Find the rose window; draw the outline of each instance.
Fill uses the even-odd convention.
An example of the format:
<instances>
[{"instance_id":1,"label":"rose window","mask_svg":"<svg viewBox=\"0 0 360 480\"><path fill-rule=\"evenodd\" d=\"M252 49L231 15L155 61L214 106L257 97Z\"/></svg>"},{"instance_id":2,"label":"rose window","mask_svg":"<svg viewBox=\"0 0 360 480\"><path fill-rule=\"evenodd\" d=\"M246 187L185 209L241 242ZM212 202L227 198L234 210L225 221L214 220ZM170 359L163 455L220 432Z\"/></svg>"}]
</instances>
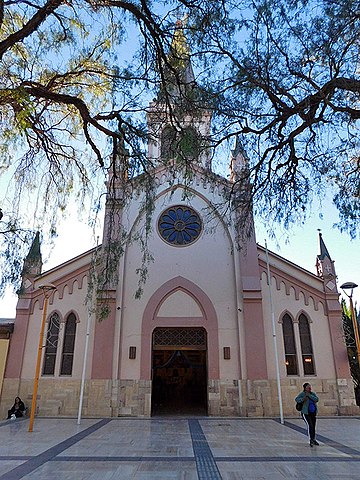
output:
<instances>
[{"instance_id":1,"label":"rose window","mask_svg":"<svg viewBox=\"0 0 360 480\"><path fill-rule=\"evenodd\" d=\"M160 235L164 241L172 245L179 246L185 246L194 242L200 235L202 228L202 223L198 214L190 207L180 205L178 206L170 207L161 214L158 223L158 228Z\"/></svg>"}]
</instances>

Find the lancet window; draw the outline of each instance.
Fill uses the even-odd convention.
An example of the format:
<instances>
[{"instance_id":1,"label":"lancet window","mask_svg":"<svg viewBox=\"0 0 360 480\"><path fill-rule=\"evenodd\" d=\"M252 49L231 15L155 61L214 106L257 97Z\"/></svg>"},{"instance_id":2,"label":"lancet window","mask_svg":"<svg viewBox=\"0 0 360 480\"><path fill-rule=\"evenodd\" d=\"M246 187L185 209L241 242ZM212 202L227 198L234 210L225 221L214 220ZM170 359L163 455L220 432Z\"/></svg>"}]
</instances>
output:
<instances>
[{"instance_id":1,"label":"lancet window","mask_svg":"<svg viewBox=\"0 0 360 480\"><path fill-rule=\"evenodd\" d=\"M63 345L62 358L61 362L60 375L72 375L75 342L76 332L76 317L74 313L70 313L67 318L65 326Z\"/></svg>"},{"instance_id":2,"label":"lancet window","mask_svg":"<svg viewBox=\"0 0 360 480\"><path fill-rule=\"evenodd\" d=\"M42 375L54 375L55 369L56 358L60 325L60 319L58 313L53 313L49 319L44 357L43 370Z\"/></svg>"},{"instance_id":3,"label":"lancet window","mask_svg":"<svg viewBox=\"0 0 360 480\"><path fill-rule=\"evenodd\" d=\"M285 355L285 362L287 375L298 375L298 364L297 359L296 344L294 332L293 322L291 318L288 314L283 315L282 323L283 335Z\"/></svg>"}]
</instances>

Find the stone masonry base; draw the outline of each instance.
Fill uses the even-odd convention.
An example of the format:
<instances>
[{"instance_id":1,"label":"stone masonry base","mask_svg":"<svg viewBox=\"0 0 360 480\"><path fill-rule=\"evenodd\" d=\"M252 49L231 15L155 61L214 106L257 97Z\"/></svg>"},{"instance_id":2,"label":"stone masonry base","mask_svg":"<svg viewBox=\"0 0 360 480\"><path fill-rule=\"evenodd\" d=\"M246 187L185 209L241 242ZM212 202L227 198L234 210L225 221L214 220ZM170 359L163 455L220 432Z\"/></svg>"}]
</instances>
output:
<instances>
[{"instance_id":1,"label":"stone masonry base","mask_svg":"<svg viewBox=\"0 0 360 480\"><path fill-rule=\"evenodd\" d=\"M272 417L279 416L279 406L277 385L275 380L234 380L230 381L208 380L208 416L237 417ZM95 417L125 416L144 417L151 417L151 381L143 380L97 380L93 379L85 382L82 412L82 416ZM320 398L319 407L319 415L359 415L360 409L355 405L353 384L351 379L308 379L293 378L281 380L281 391L284 417L297 415L294 399L301 390L304 382L309 381ZM80 390L80 380L68 379L41 378L39 384L36 414L43 416L67 416L76 417L78 413ZM29 409L32 398L33 380L4 379L0 403L0 418L5 418L8 410L12 405L16 396L20 396Z\"/></svg>"}]
</instances>

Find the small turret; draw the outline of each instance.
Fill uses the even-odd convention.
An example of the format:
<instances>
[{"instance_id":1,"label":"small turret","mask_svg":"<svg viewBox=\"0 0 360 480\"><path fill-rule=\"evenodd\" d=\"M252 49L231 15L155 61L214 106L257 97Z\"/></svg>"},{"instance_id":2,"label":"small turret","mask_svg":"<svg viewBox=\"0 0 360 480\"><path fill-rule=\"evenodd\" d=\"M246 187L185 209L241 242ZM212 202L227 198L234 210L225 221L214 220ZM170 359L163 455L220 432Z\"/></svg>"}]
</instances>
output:
<instances>
[{"instance_id":1,"label":"small turret","mask_svg":"<svg viewBox=\"0 0 360 480\"><path fill-rule=\"evenodd\" d=\"M99 256L96 266L98 279L98 288L102 290L111 289L116 289L118 279L117 275L119 259L121 258L123 251L123 243L125 235L122 225L122 218L125 201L125 193L129 183L130 156L128 151L125 147L124 143L121 139L114 142L112 160L108 173L107 190L104 220L103 235L100 258Z\"/></svg>"},{"instance_id":2,"label":"small turret","mask_svg":"<svg viewBox=\"0 0 360 480\"><path fill-rule=\"evenodd\" d=\"M125 144L123 140L114 140L113 147L112 160L108 172L108 193L109 195L110 186L114 187L115 183L121 184L127 181L129 177L129 158L130 158L128 150L125 148Z\"/></svg>"},{"instance_id":3,"label":"small turret","mask_svg":"<svg viewBox=\"0 0 360 480\"><path fill-rule=\"evenodd\" d=\"M122 212L124 204L124 193L128 181L129 171L129 153L126 149L123 142L119 140L114 143L113 154L113 158L108 172L107 193L105 209L105 214L103 234L103 247L105 248L114 242L119 240L118 236L121 222Z\"/></svg>"},{"instance_id":4,"label":"small turret","mask_svg":"<svg viewBox=\"0 0 360 480\"><path fill-rule=\"evenodd\" d=\"M41 274L42 270L42 258L40 246L41 246L40 238L40 234L41 233L37 232L34 238L28 254L25 258L21 275L22 275L22 284L21 291L29 287L32 283L33 279Z\"/></svg>"},{"instance_id":5,"label":"small turret","mask_svg":"<svg viewBox=\"0 0 360 480\"><path fill-rule=\"evenodd\" d=\"M336 277L334 262L331 258L327 248L325 244L320 231L319 232L319 239L320 253L321 254L317 255L316 262L317 275L323 279L325 287L330 291L334 293L337 292Z\"/></svg>"},{"instance_id":6,"label":"small turret","mask_svg":"<svg viewBox=\"0 0 360 480\"><path fill-rule=\"evenodd\" d=\"M239 180L245 176L243 175L248 173L248 158L239 136L236 136L235 146L233 150L231 150L230 165L230 181L235 182Z\"/></svg>"}]
</instances>

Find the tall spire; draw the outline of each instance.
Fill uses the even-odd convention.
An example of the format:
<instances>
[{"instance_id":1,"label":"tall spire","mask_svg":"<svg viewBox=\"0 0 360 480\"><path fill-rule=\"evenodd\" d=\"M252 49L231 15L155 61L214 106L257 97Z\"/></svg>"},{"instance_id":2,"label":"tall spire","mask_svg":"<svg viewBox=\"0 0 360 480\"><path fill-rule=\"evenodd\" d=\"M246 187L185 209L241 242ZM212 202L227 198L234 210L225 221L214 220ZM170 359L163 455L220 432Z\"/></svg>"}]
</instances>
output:
<instances>
[{"instance_id":1,"label":"tall spire","mask_svg":"<svg viewBox=\"0 0 360 480\"><path fill-rule=\"evenodd\" d=\"M36 234L34 238L28 254L24 261L23 271L23 275L29 275L36 276L41 274L42 266L42 257L40 247L40 233L36 231Z\"/></svg>"},{"instance_id":2,"label":"tall spire","mask_svg":"<svg viewBox=\"0 0 360 480\"><path fill-rule=\"evenodd\" d=\"M172 40L170 53L169 58L169 62L183 77L184 83L188 84L194 82L195 82L195 78L190 58L190 49L186 38L184 33L183 24L184 22L181 20L177 20L174 35Z\"/></svg>"},{"instance_id":3,"label":"tall spire","mask_svg":"<svg viewBox=\"0 0 360 480\"><path fill-rule=\"evenodd\" d=\"M196 87L195 78L190 57L190 50L184 31L184 25L186 22L186 18L183 20L177 19L174 33L170 47L170 50L163 68L163 79L161 87L160 96L161 97L165 89L172 97L180 97L187 93L190 87L192 89Z\"/></svg>"},{"instance_id":4,"label":"tall spire","mask_svg":"<svg viewBox=\"0 0 360 480\"><path fill-rule=\"evenodd\" d=\"M211 152L209 144L209 140L211 133L211 112L206 103L201 89L196 83L191 61L190 49L184 31L184 20L177 20L168 55L161 65L161 82L159 95L150 105L147 115L149 133L148 156L150 162L154 165L162 164L175 161L182 165L191 163L201 166L207 170L211 170Z\"/></svg>"}]
</instances>

